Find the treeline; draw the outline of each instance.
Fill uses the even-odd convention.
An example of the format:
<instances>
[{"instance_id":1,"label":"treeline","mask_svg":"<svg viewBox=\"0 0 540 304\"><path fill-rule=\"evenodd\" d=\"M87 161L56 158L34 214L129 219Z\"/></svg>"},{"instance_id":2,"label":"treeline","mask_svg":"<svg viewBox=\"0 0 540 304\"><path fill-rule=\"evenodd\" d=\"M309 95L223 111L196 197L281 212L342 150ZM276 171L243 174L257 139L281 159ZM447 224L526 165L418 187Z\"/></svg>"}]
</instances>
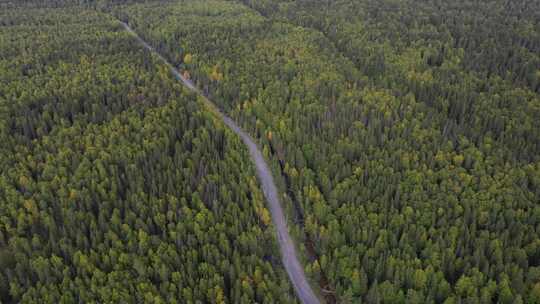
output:
<instances>
[{"instance_id":1,"label":"treeline","mask_svg":"<svg viewBox=\"0 0 540 304\"><path fill-rule=\"evenodd\" d=\"M446 23L472 25L491 33L490 23L482 23L466 1L448 3L423 1L408 9L407 1L342 1L246 2L252 9L239 3L223 1L184 1L165 4L158 2L114 7L113 11L194 79L217 102L257 137L278 173L288 210L297 220L297 236L306 242L307 272L321 284L328 300L346 303L540 303L540 227L539 98L535 76L529 72L535 67L536 19L513 19L517 26L530 29L523 41L513 41L504 48L514 50L520 61L498 61L500 50L490 50L485 62L476 64L472 52L481 52L486 41L464 30L459 42ZM534 14L534 4L523 3L520 12ZM497 11L497 16L505 17L513 12ZM515 27L505 26L496 29L511 32ZM502 43L512 34L501 34ZM433 16L419 16L427 9ZM442 13L448 5L457 9ZM508 68L509 73L500 73L501 66ZM489 1L496 7L503 1ZM488 17L489 6L481 12ZM408 14L416 7L421 12Z\"/></svg>"},{"instance_id":2,"label":"treeline","mask_svg":"<svg viewBox=\"0 0 540 304\"><path fill-rule=\"evenodd\" d=\"M246 151L239 140L214 117L170 75L168 68L159 63L134 40L111 16L78 6L54 9L24 8L0 11L0 236L0 303L296 303L293 292L281 265L270 218Z\"/></svg>"}]
</instances>

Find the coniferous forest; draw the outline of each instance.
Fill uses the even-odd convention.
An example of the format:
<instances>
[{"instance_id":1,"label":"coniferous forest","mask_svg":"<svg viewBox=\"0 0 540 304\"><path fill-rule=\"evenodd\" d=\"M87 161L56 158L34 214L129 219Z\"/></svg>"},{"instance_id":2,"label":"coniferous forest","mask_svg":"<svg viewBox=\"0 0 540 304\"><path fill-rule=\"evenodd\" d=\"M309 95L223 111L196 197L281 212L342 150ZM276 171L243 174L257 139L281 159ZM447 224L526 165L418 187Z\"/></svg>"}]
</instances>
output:
<instances>
[{"instance_id":1,"label":"coniferous forest","mask_svg":"<svg viewBox=\"0 0 540 304\"><path fill-rule=\"evenodd\" d=\"M197 103L196 96L188 92L110 16L93 10L69 7L51 9L25 7L2 11L0 101L2 106L0 204L0 301L9 303L295 303L292 290L280 265L267 211L245 150L237 139Z\"/></svg>"},{"instance_id":2,"label":"coniferous forest","mask_svg":"<svg viewBox=\"0 0 540 304\"><path fill-rule=\"evenodd\" d=\"M309 282L322 303L467 303L540 304L540 1L495 0L149 0L0 0L0 303L302 303L283 264L272 215L247 147L197 95L183 86L157 54L166 59L257 141L276 183L290 233ZM146 50L119 22L127 24L156 51Z\"/></svg>"}]
</instances>

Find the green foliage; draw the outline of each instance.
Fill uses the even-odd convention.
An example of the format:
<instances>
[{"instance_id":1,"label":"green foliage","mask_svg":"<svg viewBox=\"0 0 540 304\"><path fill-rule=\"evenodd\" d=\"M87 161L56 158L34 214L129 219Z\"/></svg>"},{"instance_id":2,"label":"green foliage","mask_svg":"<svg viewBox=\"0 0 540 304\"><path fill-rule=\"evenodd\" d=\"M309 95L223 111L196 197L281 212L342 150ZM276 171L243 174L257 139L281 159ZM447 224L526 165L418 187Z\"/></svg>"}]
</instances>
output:
<instances>
[{"instance_id":1,"label":"green foliage","mask_svg":"<svg viewBox=\"0 0 540 304\"><path fill-rule=\"evenodd\" d=\"M177 66L188 71L198 85L259 140L280 179L289 204L288 210L303 232L299 237L314 247L306 269L321 286L343 302L392 303L470 303L533 299L538 281L540 206L540 101L536 72L539 68L537 4L531 2L483 1L321 1L245 1L246 6L237 2L204 0L162 4L150 3L112 7L114 14L131 25ZM182 61L190 53L193 60ZM222 73L217 81L214 71Z\"/></svg>"},{"instance_id":2,"label":"green foliage","mask_svg":"<svg viewBox=\"0 0 540 304\"><path fill-rule=\"evenodd\" d=\"M0 11L0 157L0 302L10 303L295 303L291 288L281 266L271 223L246 150L237 138L198 103L195 95L186 92L163 65L156 62L111 16L81 7L46 8L25 8Z\"/></svg>"},{"instance_id":3,"label":"green foliage","mask_svg":"<svg viewBox=\"0 0 540 304\"><path fill-rule=\"evenodd\" d=\"M305 241L306 269L330 301L350 303L540 303L540 30L538 1L341 0L333 1L250 0L246 1L196 0L172 1L47 1L0 2L0 202L0 300L7 302L143 302L276 303L295 302L278 260L270 220L247 157L238 140L200 109L194 97L185 91L109 17L87 8L107 10L130 25L257 138L277 177L297 238Z\"/></svg>"}]
</instances>

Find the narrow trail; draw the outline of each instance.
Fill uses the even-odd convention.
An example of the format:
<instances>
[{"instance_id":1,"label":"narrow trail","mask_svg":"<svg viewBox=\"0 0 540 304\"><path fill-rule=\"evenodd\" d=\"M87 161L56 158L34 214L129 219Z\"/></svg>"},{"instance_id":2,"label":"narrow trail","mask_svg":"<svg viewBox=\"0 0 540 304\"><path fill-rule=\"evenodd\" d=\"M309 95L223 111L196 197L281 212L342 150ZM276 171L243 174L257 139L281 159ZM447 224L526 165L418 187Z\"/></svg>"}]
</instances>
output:
<instances>
[{"instance_id":1,"label":"narrow trail","mask_svg":"<svg viewBox=\"0 0 540 304\"><path fill-rule=\"evenodd\" d=\"M225 114L211 101L188 79L184 78L180 72L161 55L156 51L125 23L120 21L124 28L134 36L144 47L152 52L169 67L174 76L190 89L200 95L208 107L219 116L228 127L241 138L244 143L248 148L250 156L255 165L258 177L271 214L276 231L281 254L282 262L294 287L299 300L305 304L319 304L320 302L311 288L308 282L303 269L298 259L294 244L289 234L285 218L276 186L274 182L272 174L261 152L250 135L240 128L235 121Z\"/></svg>"}]
</instances>

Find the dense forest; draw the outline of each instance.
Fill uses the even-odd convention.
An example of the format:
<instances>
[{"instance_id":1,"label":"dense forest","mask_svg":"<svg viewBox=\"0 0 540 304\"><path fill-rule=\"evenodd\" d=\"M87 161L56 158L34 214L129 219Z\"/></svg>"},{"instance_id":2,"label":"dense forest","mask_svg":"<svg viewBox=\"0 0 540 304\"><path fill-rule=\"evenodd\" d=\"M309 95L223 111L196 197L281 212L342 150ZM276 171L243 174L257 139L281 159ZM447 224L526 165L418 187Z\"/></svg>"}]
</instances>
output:
<instances>
[{"instance_id":1,"label":"dense forest","mask_svg":"<svg viewBox=\"0 0 540 304\"><path fill-rule=\"evenodd\" d=\"M296 303L291 287L281 266L268 212L245 149L233 134L174 79L167 69L140 46L111 16L84 7L38 8L28 2L25 7L0 10L0 207L0 303Z\"/></svg>"},{"instance_id":2,"label":"dense forest","mask_svg":"<svg viewBox=\"0 0 540 304\"><path fill-rule=\"evenodd\" d=\"M127 23L258 141L273 170L308 275L326 303L540 303L540 2L499 0L230 0L92 0L0 1L0 192L0 302L293 303L297 301L280 261L270 216L244 145L170 74L167 68L143 48L114 19Z\"/></svg>"},{"instance_id":3,"label":"dense forest","mask_svg":"<svg viewBox=\"0 0 540 304\"><path fill-rule=\"evenodd\" d=\"M189 1L129 4L110 7L116 16L127 22L180 68L186 70L201 88L259 139L280 179L297 238L303 241L308 273L319 282L327 300L343 303L540 303L540 178L539 11L537 2L477 1L256 1Z\"/></svg>"}]
</instances>

